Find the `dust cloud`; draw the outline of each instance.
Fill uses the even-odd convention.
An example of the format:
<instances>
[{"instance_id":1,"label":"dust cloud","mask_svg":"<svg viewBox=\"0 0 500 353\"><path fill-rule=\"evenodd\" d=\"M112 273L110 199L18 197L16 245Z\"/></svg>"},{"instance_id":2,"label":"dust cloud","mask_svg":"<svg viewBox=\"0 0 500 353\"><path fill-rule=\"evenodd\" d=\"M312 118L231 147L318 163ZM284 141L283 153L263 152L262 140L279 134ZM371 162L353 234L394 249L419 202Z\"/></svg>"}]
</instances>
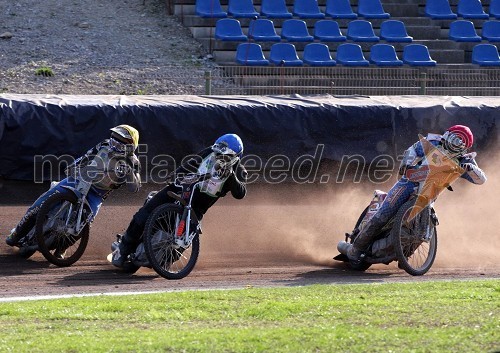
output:
<instances>
[{"instance_id":1,"label":"dust cloud","mask_svg":"<svg viewBox=\"0 0 500 353\"><path fill-rule=\"evenodd\" d=\"M239 260L242 265L259 266L296 263L329 266L339 264L331 258L338 254L336 247L337 242L344 239L345 232L350 232L364 207L370 202L374 189L388 190L396 179L392 179L383 185L347 182L340 184L307 184L249 185L247 198L235 201L230 195L220 200L209 211L204 218L199 267L207 264L224 266ZM485 185L474 185L461 178L453 184L454 192L443 191L435 206L440 222L438 228L438 253L434 267L451 268L485 268L498 265L498 251L500 247L500 218L496 207L500 194L500 154L496 152L481 156L480 165L489 177ZM84 257L100 258L105 259L116 233L124 231L133 215L140 207L142 201L127 204L104 205L91 228L91 239ZM15 210L20 218L26 209L22 207Z\"/></svg>"}]
</instances>

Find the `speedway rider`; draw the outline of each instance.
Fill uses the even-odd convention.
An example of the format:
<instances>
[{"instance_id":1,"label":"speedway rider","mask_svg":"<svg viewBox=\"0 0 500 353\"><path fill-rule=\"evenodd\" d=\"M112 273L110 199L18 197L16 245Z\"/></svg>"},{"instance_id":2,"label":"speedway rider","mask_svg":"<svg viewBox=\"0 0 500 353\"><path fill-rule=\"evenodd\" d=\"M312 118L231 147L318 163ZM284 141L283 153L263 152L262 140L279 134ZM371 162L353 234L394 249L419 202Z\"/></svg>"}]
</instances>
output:
<instances>
[{"instance_id":1,"label":"speedway rider","mask_svg":"<svg viewBox=\"0 0 500 353\"><path fill-rule=\"evenodd\" d=\"M128 125L120 125L110 129L111 137L101 142L91 149L84 155L73 162L66 170L67 177L58 183L53 182L53 186L36 200L29 208L21 220L6 239L6 243L10 246L18 246L21 239L26 236L36 223L36 216L43 202L54 193L64 190L64 186L75 187L79 182L86 181L93 183L87 195L87 199L91 208L94 217L95 217L103 201L112 190L119 188L122 184L127 184L127 189L131 192L137 192L141 186L140 171L140 162L134 153L138 145L140 135L136 129Z\"/></svg>"},{"instance_id":2,"label":"speedway rider","mask_svg":"<svg viewBox=\"0 0 500 353\"><path fill-rule=\"evenodd\" d=\"M198 219L201 220L203 216L216 201L230 192L235 199L242 199L246 194L246 181L247 173L240 161L243 151L243 144L239 136L235 134L225 134L217 139L214 144L198 153L197 158L193 158L184 163L171 175L172 179L191 173L200 174L210 173L211 177L202 184L201 188L196 190L193 199L192 205ZM149 200L133 217L119 244L118 250L113 253L112 264L117 267L122 267L130 254L135 250L142 240L142 235L148 218L155 208L163 204L176 201L166 194L170 191L178 193L180 188L173 183L169 183Z\"/></svg>"},{"instance_id":3,"label":"speedway rider","mask_svg":"<svg viewBox=\"0 0 500 353\"><path fill-rule=\"evenodd\" d=\"M411 196L418 184L408 180L405 175L405 172L408 167L416 164L423 160L425 154L422 143L419 141L406 150L400 165L399 173L402 177L390 190L387 195L382 204L370 221L366 223L362 230L356 229L349 235L355 238L352 244L345 241L340 241L337 246L339 252L347 255L350 261L355 263L359 262L361 256L367 249L380 229L396 214L398 210ZM475 153L466 153L473 146L473 135L471 131L467 126L459 125L454 125L447 130L443 135L433 134L428 134L427 139L431 144L439 148L457 162L465 172L460 176L472 183L480 185L486 181L485 173L479 168L475 160Z\"/></svg>"}]
</instances>

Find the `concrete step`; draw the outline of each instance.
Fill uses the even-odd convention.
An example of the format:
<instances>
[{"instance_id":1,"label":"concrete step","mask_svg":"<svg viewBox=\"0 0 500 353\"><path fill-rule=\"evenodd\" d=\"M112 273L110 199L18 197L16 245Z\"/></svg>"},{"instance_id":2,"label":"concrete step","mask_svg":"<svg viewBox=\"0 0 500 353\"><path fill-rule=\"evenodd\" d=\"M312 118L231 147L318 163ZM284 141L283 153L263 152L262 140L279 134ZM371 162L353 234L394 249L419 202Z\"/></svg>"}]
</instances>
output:
<instances>
[{"instance_id":1,"label":"concrete step","mask_svg":"<svg viewBox=\"0 0 500 353\"><path fill-rule=\"evenodd\" d=\"M448 30L443 31L440 27L436 26L408 26L407 29L408 34L414 38L414 40L425 40L444 39L448 39ZM212 26L208 26L206 27L189 27L190 30L194 38L199 39L214 37L215 33L215 28ZM308 31L312 36L314 33L314 27L308 27ZM340 30L345 36L347 33L347 28L341 27ZM374 28L375 35L380 35L380 28ZM248 27L242 27L243 33L248 35ZM281 27L277 27L276 31L278 35L281 35Z\"/></svg>"},{"instance_id":2,"label":"concrete step","mask_svg":"<svg viewBox=\"0 0 500 353\"><path fill-rule=\"evenodd\" d=\"M218 19L201 18L201 17L194 15L186 15L181 20L185 27L206 27L215 26ZM427 17L393 17L392 20L398 20L404 22L406 27L411 26L423 26L421 27L436 26L443 27L438 23ZM379 29L382 23L388 19L370 19L373 29ZM335 19L341 29L343 28L347 29L348 23L352 20L346 19ZM243 28L248 27L252 19L244 18L239 18L238 20ZM272 19L275 28L281 28L285 19ZM314 28L315 23L319 20L316 19L304 19L309 29L310 28ZM481 29L483 21L476 26ZM447 28L449 28L449 22L444 27Z\"/></svg>"},{"instance_id":3,"label":"concrete step","mask_svg":"<svg viewBox=\"0 0 500 353\"><path fill-rule=\"evenodd\" d=\"M438 64L462 64L470 61L471 60L465 61L465 55L464 50L456 49L429 49L430 54L432 59L437 61ZM217 49L212 52L216 63L235 62L236 51L217 50ZM370 58L369 50L363 50L364 55L367 60ZM269 58L270 54L269 50L262 50L266 58ZM397 55L401 60L402 56L402 50L396 50ZM297 51L299 58L302 59L302 51ZM332 51L332 56L335 60L336 55L336 51Z\"/></svg>"},{"instance_id":4,"label":"concrete step","mask_svg":"<svg viewBox=\"0 0 500 353\"><path fill-rule=\"evenodd\" d=\"M420 9L420 5L416 4L410 2L408 3L391 3L383 5L384 11L388 13L393 17L404 16L418 16ZM195 15L195 4L182 4L174 6L174 14L179 15ZM256 4L254 1L254 10L260 13L261 9L260 4ZM320 5L319 7L321 12L326 13L326 6ZM357 13L357 5L351 5L353 12ZM287 7L288 11L293 14L293 5ZM222 9L227 12L227 6L223 5Z\"/></svg>"},{"instance_id":5,"label":"concrete step","mask_svg":"<svg viewBox=\"0 0 500 353\"><path fill-rule=\"evenodd\" d=\"M322 43L327 45L331 51L336 51L339 45L346 43L350 43L359 44L363 51L369 51L372 46L376 44L391 44L398 51L402 51L405 46L409 44L422 44L427 46L431 50L437 50L441 49L448 50L471 50L475 43L470 43L456 42L448 40L415 40L411 43L389 43L385 41L380 41L379 43L359 42L345 41L347 42L324 42L314 41L317 43ZM223 41L210 40L209 38L205 38L198 40L207 48L211 47L217 50L235 51L237 47L241 42ZM304 50L305 46L312 42L290 42L295 46L296 51L300 52ZM263 50L270 50L271 46L276 42L256 42L261 45ZM282 43L289 43L286 41L282 41Z\"/></svg>"}]
</instances>

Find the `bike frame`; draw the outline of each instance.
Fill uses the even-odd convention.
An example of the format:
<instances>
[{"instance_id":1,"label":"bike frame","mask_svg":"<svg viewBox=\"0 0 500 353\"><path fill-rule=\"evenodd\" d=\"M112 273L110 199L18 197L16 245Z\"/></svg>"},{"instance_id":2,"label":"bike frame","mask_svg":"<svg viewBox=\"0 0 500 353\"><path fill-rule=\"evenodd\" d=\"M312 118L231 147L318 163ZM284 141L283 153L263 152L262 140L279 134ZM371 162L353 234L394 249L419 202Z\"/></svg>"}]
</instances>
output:
<instances>
[{"instance_id":1,"label":"bike frame","mask_svg":"<svg viewBox=\"0 0 500 353\"><path fill-rule=\"evenodd\" d=\"M89 203L88 204L87 195L92 185L92 184L82 180L78 180L76 187L66 185L62 186L65 189L72 191L76 195L78 202L78 210L73 211L73 204L70 205L66 219L66 225L68 233L72 235L78 235L84 227L88 224L90 219L93 219L93 213ZM70 224L71 216L73 212L77 212L75 227L71 229ZM82 220L83 211L86 206L90 212L86 220Z\"/></svg>"}]
</instances>

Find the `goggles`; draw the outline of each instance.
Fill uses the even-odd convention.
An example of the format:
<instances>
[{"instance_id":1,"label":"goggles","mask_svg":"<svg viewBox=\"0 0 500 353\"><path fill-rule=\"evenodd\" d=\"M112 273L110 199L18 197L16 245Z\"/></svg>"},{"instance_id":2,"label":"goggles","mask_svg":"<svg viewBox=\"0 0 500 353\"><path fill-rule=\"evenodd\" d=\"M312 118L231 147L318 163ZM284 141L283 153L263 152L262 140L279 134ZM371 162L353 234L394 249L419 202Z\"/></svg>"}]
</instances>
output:
<instances>
[{"instance_id":1,"label":"goggles","mask_svg":"<svg viewBox=\"0 0 500 353\"><path fill-rule=\"evenodd\" d=\"M217 154L226 155L236 156L236 152L234 151L225 144L219 143L220 144L215 144L212 146L212 150Z\"/></svg>"},{"instance_id":2,"label":"goggles","mask_svg":"<svg viewBox=\"0 0 500 353\"><path fill-rule=\"evenodd\" d=\"M122 153L130 153L134 151L135 149L133 144L126 144L111 137L109 140L109 143L112 150Z\"/></svg>"}]
</instances>

